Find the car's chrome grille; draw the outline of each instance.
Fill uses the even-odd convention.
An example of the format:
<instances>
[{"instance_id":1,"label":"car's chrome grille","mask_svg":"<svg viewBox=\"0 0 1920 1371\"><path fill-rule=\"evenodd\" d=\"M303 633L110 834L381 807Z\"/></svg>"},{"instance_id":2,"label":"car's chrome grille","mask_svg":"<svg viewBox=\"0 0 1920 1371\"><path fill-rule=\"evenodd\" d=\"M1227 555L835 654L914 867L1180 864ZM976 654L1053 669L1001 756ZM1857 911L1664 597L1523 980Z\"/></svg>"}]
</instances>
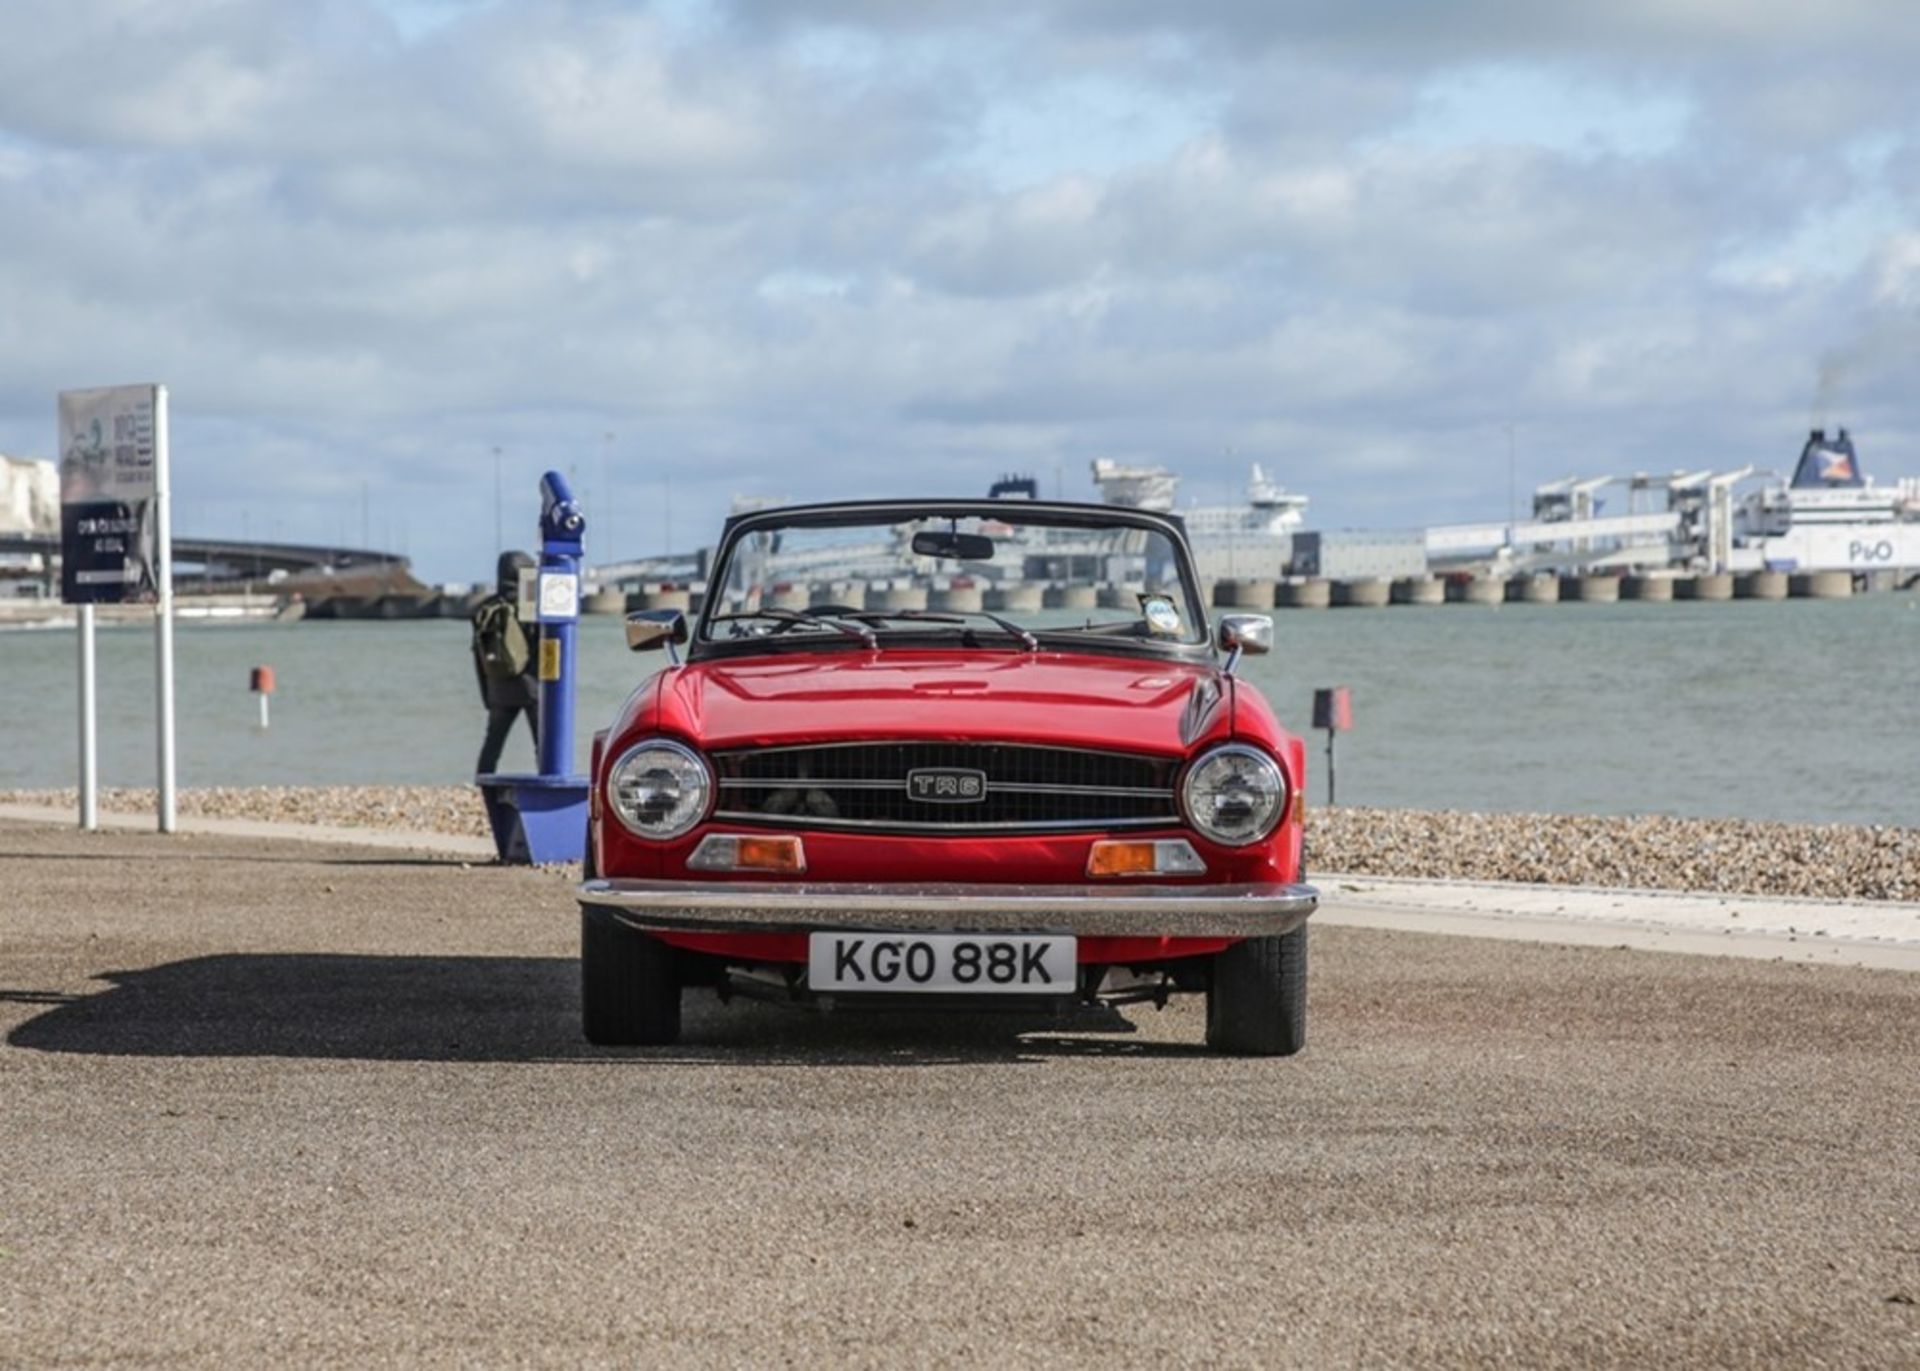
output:
<instances>
[{"instance_id":1,"label":"car's chrome grille","mask_svg":"<svg viewBox=\"0 0 1920 1371\"><path fill-rule=\"evenodd\" d=\"M1092 830L1159 826L1180 822L1174 786L1177 759L1038 745L917 741L778 748L717 754L718 819L793 827L877 829L947 833Z\"/></svg>"}]
</instances>

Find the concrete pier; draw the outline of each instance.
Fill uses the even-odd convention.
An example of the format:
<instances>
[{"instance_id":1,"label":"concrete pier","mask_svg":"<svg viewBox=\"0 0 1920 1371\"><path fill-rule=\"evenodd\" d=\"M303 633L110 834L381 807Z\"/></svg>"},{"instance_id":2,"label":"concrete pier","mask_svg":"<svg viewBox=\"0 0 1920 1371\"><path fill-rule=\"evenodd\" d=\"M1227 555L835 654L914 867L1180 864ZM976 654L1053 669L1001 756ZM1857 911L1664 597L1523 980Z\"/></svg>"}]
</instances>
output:
<instances>
[{"instance_id":1,"label":"concrete pier","mask_svg":"<svg viewBox=\"0 0 1920 1371\"><path fill-rule=\"evenodd\" d=\"M985 591L977 586L956 587L931 590L929 597L929 608L936 611L965 612L978 612L984 608Z\"/></svg>"},{"instance_id":2,"label":"concrete pier","mask_svg":"<svg viewBox=\"0 0 1920 1371\"><path fill-rule=\"evenodd\" d=\"M692 594L688 589L660 587L633 592L626 597L626 609L630 612L644 610L679 610L690 613L693 609Z\"/></svg>"},{"instance_id":3,"label":"concrete pier","mask_svg":"<svg viewBox=\"0 0 1920 1371\"><path fill-rule=\"evenodd\" d=\"M1013 613L1037 611L1042 608L1042 588L1034 584L1019 583L990 589L985 593L985 608L992 611Z\"/></svg>"},{"instance_id":4,"label":"concrete pier","mask_svg":"<svg viewBox=\"0 0 1920 1371\"><path fill-rule=\"evenodd\" d=\"M1391 599L1394 604L1421 606L1441 605L1445 601L1446 584L1439 579L1432 577L1405 577L1392 582Z\"/></svg>"},{"instance_id":5,"label":"concrete pier","mask_svg":"<svg viewBox=\"0 0 1920 1371\"><path fill-rule=\"evenodd\" d=\"M1043 607L1063 609L1091 609L1097 606L1097 595L1094 586L1077 584L1055 587L1048 587L1043 594Z\"/></svg>"},{"instance_id":6,"label":"concrete pier","mask_svg":"<svg viewBox=\"0 0 1920 1371\"><path fill-rule=\"evenodd\" d=\"M580 609L583 615L612 615L626 612L627 593L617 587L604 587L582 598Z\"/></svg>"},{"instance_id":7,"label":"concrete pier","mask_svg":"<svg viewBox=\"0 0 1920 1371\"><path fill-rule=\"evenodd\" d=\"M808 602L810 607L820 607L839 605L862 610L865 606L866 588L864 583L843 580L815 584L811 587Z\"/></svg>"},{"instance_id":8,"label":"concrete pier","mask_svg":"<svg viewBox=\"0 0 1920 1371\"><path fill-rule=\"evenodd\" d=\"M866 595L865 608L870 611L882 612L911 610L920 611L928 609L929 593L926 587L913 585L884 586L878 585L869 585Z\"/></svg>"},{"instance_id":9,"label":"concrete pier","mask_svg":"<svg viewBox=\"0 0 1920 1371\"><path fill-rule=\"evenodd\" d=\"M1573 599L1581 602L1596 603L1616 603L1621 597L1621 577L1611 574L1590 573L1581 575L1573 579Z\"/></svg>"},{"instance_id":10,"label":"concrete pier","mask_svg":"<svg viewBox=\"0 0 1920 1371\"><path fill-rule=\"evenodd\" d=\"M1851 597L1853 593L1852 573L1845 571L1819 571L1791 575L1790 592L1794 598L1836 599Z\"/></svg>"},{"instance_id":11,"label":"concrete pier","mask_svg":"<svg viewBox=\"0 0 1920 1371\"><path fill-rule=\"evenodd\" d=\"M1273 580L1262 578L1232 578L1216 581L1212 603L1219 608L1270 609L1276 606L1276 589Z\"/></svg>"},{"instance_id":12,"label":"concrete pier","mask_svg":"<svg viewBox=\"0 0 1920 1371\"><path fill-rule=\"evenodd\" d=\"M781 583L776 585L763 596L762 607L798 611L810 608L812 591L808 585L797 583Z\"/></svg>"},{"instance_id":13,"label":"concrete pier","mask_svg":"<svg viewBox=\"0 0 1920 1371\"><path fill-rule=\"evenodd\" d=\"M1674 599L1674 578L1670 576L1648 575L1629 575L1623 579L1622 586L1623 597L1629 600L1655 602L1668 602Z\"/></svg>"},{"instance_id":14,"label":"concrete pier","mask_svg":"<svg viewBox=\"0 0 1920 1371\"><path fill-rule=\"evenodd\" d=\"M1332 587L1332 604L1343 607L1385 607L1390 603L1392 582L1385 578L1374 577L1335 581Z\"/></svg>"},{"instance_id":15,"label":"concrete pier","mask_svg":"<svg viewBox=\"0 0 1920 1371\"><path fill-rule=\"evenodd\" d=\"M1280 582L1277 588L1276 603L1277 607L1312 609L1327 608L1331 602L1331 584L1324 579L1310 578Z\"/></svg>"},{"instance_id":16,"label":"concrete pier","mask_svg":"<svg viewBox=\"0 0 1920 1371\"><path fill-rule=\"evenodd\" d=\"M1505 585L1503 581L1489 577L1474 577L1466 580L1446 582L1445 593L1447 602L1483 605L1497 605L1505 599Z\"/></svg>"},{"instance_id":17,"label":"concrete pier","mask_svg":"<svg viewBox=\"0 0 1920 1371\"><path fill-rule=\"evenodd\" d=\"M1771 601L1779 601L1788 598L1789 580L1787 573L1776 571L1757 571L1738 576L1735 583L1735 598Z\"/></svg>"},{"instance_id":18,"label":"concrete pier","mask_svg":"<svg viewBox=\"0 0 1920 1371\"><path fill-rule=\"evenodd\" d=\"M1113 585L1109 584L1098 587L1097 602L1099 608L1133 611L1139 608L1139 588L1127 585Z\"/></svg>"},{"instance_id":19,"label":"concrete pier","mask_svg":"<svg viewBox=\"0 0 1920 1371\"><path fill-rule=\"evenodd\" d=\"M1542 572L1515 578L1508 582L1507 597L1510 601L1538 604L1550 604L1560 602L1560 578L1552 572Z\"/></svg>"},{"instance_id":20,"label":"concrete pier","mask_svg":"<svg viewBox=\"0 0 1920 1371\"><path fill-rule=\"evenodd\" d=\"M1676 588L1679 599L1688 600L1721 602L1732 600L1734 590L1734 579L1731 573L1713 572L1678 578Z\"/></svg>"}]
</instances>

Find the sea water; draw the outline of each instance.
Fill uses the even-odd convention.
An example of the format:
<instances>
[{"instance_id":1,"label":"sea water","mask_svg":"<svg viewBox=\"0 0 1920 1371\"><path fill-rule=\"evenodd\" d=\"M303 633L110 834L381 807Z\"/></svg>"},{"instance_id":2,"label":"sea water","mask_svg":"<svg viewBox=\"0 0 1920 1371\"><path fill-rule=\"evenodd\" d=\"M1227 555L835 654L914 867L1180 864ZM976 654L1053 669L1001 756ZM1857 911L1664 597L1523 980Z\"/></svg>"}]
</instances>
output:
<instances>
[{"instance_id":1,"label":"sea water","mask_svg":"<svg viewBox=\"0 0 1920 1371\"><path fill-rule=\"evenodd\" d=\"M1244 661L1241 671L1268 694L1285 725L1308 737L1311 802L1325 800L1325 736L1308 730L1314 687L1349 686L1355 727L1336 741L1337 801L1378 806L1609 814L1640 813L1920 825L1920 593L1891 593L1840 601L1449 606L1278 612L1273 654ZM180 625L176 633L179 784L183 786L461 782L470 778L485 721L462 622ZM0 634L0 788L72 786L77 778L76 641L71 630ZM100 775L103 786L153 784L153 632L122 626L99 632ZM662 657L627 653L618 617L582 621L578 749ZM261 731L248 677L256 664L276 669L270 728ZM502 768L532 768L532 747L518 728Z\"/></svg>"}]
</instances>

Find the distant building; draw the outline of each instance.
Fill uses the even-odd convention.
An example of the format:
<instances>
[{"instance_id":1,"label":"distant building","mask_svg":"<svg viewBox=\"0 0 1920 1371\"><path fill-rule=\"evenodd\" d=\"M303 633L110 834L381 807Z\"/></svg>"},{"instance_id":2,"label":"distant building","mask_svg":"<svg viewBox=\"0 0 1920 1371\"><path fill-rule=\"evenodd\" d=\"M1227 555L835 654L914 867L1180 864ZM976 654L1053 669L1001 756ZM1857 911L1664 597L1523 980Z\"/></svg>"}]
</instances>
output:
<instances>
[{"instance_id":1,"label":"distant building","mask_svg":"<svg viewBox=\"0 0 1920 1371\"><path fill-rule=\"evenodd\" d=\"M52 461L10 458L0 455L0 534L57 536L60 528L60 496L57 469Z\"/></svg>"}]
</instances>

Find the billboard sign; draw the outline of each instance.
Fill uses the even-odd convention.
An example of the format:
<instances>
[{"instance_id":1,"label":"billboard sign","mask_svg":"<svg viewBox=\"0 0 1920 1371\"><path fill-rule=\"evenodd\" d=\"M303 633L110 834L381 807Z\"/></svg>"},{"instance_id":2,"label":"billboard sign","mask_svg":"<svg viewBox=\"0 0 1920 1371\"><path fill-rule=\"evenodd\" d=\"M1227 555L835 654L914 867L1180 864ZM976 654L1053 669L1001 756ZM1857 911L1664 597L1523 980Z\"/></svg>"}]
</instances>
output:
<instances>
[{"instance_id":1,"label":"billboard sign","mask_svg":"<svg viewBox=\"0 0 1920 1371\"><path fill-rule=\"evenodd\" d=\"M152 602L159 596L157 505L158 386L144 385L61 392L58 398L63 601L74 604Z\"/></svg>"}]
</instances>

